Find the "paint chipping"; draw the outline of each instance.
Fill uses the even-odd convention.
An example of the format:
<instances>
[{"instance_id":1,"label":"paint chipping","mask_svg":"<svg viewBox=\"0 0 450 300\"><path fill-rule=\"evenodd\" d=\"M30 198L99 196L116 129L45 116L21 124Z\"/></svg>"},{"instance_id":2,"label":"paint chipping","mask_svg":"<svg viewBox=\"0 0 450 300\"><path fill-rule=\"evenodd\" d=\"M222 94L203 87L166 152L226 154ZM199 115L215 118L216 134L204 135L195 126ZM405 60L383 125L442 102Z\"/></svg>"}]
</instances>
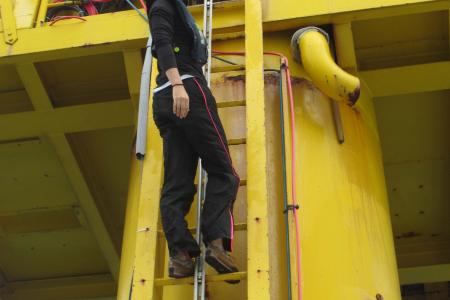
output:
<instances>
[{"instance_id":1,"label":"paint chipping","mask_svg":"<svg viewBox=\"0 0 450 300\"><path fill-rule=\"evenodd\" d=\"M352 92L348 94L348 98L350 101L351 105L355 105L355 104L359 98L360 96L360 89L359 87L357 88Z\"/></svg>"},{"instance_id":2,"label":"paint chipping","mask_svg":"<svg viewBox=\"0 0 450 300\"><path fill-rule=\"evenodd\" d=\"M226 76L226 80L229 81L244 81L245 83L245 75L243 74L239 74L241 75Z\"/></svg>"},{"instance_id":3,"label":"paint chipping","mask_svg":"<svg viewBox=\"0 0 450 300\"><path fill-rule=\"evenodd\" d=\"M90 43L86 43L80 46L83 48L88 48L97 46L108 45L112 43L110 42L105 42L96 44Z\"/></svg>"}]
</instances>

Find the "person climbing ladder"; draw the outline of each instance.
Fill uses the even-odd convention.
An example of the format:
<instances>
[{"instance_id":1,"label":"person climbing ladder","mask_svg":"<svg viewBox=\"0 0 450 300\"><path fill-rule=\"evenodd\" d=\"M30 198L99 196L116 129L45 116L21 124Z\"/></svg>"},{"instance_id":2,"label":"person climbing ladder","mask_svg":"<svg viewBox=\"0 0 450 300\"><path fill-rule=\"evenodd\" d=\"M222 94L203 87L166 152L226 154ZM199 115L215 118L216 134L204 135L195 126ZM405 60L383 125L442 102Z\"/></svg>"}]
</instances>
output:
<instances>
[{"instance_id":1,"label":"person climbing ladder","mask_svg":"<svg viewBox=\"0 0 450 300\"><path fill-rule=\"evenodd\" d=\"M208 181L201 219L201 229L204 242L206 246L205 261L220 273L229 273L239 271L229 253L232 249L233 237L233 206L239 186L240 179L233 167L226 136L218 113L215 99L209 88L202 69L208 58L206 42L182 0L147 0L147 12L150 22L151 34L153 39L152 53L158 60L158 75L156 79L157 86L153 91L153 117L163 140L164 170L164 182L161 195L160 206L162 223L169 249L169 276L177 279L194 275L194 258L200 255L200 247L188 229L185 217L189 211L196 191L194 181L199 157L208 175Z\"/></svg>"}]
</instances>

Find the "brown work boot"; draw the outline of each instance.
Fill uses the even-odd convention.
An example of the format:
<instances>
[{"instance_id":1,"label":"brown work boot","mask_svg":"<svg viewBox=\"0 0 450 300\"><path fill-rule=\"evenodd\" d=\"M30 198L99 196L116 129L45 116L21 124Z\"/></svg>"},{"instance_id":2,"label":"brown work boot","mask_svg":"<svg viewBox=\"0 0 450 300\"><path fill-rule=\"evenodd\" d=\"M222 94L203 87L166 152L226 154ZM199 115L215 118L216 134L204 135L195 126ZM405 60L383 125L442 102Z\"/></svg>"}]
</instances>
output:
<instances>
[{"instance_id":1,"label":"brown work boot","mask_svg":"<svg viewBox=\"0 0 450 300\"><path fill-rule=\"evenodd\" d=\"M212 267L220 274L224 274L229 273L238 272L238 269L234 262L233 258L231 257L223 247L223 243L222 239L216 239L209 244L206 250L205 261ZM232 284L236 284L240 282L240 280L228 280L225 282Z\"/></svg>"},{"instance_id":2,"label":"brown work boot","mask_svg":"<svg viewBox=\"0 0 450 300\"><path fill-rule=\"evenodd\" d=\"M194 275L194 264L192 259L186 251L181 251L174 257L170 257L169 262L169 277L176 278L180 278L189 277Z\"/></svg>"}]
</instances>

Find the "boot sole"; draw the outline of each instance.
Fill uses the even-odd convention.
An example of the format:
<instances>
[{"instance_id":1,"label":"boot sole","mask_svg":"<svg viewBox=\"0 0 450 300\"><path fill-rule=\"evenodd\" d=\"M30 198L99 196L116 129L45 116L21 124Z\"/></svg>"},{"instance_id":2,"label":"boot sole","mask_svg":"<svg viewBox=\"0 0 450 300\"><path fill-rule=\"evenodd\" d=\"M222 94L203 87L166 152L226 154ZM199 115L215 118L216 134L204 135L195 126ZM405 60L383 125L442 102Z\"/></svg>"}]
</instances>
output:
<instances>
[{"instance_id":1,"label":"boot sole","mask_svg":"<svg viewBox=\"0 0 450 300\"><path fill-rule=\"evenodd\" d=\"M238 272L238 268L230 268L224 264L217 258L216 257L207 255L205 258L205 261L220 274L226 274L231 273ZM225 282L229 283L230 284L236 284L240 283L240 280L226 280Z\"/></svg>"},{"instance_id":2,"label":"boot sole","mask_svg":"<svg viewBox=\"0 0 450 300\"><path fill-rule=\"evenodd\" d=\"M169 268L169 277L172 278L178 279L190 277L194 276L194 274L183 274L175 273L174 268Z\"/></svg>"}]
</instances>

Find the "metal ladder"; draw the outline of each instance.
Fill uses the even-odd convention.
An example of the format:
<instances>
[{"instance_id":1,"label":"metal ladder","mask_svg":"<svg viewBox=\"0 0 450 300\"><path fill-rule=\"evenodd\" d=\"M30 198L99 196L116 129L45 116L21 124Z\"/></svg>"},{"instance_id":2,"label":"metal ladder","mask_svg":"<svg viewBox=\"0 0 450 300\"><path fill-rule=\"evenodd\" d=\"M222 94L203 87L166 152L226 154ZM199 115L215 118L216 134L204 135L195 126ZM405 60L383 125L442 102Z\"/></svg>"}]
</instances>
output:
<instances>
[{"instance_id":1,"label":"metal ladder","mask_svg":"<svg viewBox=\"0 0 450 300\"><path fill-rule=\"evenodd\" d=\"M194 279L194 287L193 300L205 300L206 289L205 272L205 248L202 242L201 223L201 217L202 209L205 198L207 179L207 173L203 168L201 159L199 159L199 170L197 208L196 242L201 246L201 255L196 259ZM203 70L207 83L208 87L210 87L211 68L211 53L212 49L211 45L212 35L212 24L213 0L204 0L203 32L207 43L208 53L208 57L207 62L203 68Z\"/></svg>"}]
</instances>

